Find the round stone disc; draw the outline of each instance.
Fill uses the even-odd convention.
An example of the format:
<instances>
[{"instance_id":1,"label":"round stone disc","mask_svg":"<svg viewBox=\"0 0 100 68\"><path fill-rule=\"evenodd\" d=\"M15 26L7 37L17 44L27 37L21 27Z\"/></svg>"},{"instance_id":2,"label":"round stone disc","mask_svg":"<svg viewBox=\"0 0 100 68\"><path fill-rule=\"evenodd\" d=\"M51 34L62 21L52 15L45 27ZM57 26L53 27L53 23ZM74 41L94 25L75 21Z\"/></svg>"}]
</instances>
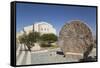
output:
<instances>
[{"instance_id":1,"label":"round stone disc","mask_svg":"<svg viewBox=\"0 0 100 68\"><path fill-rule=\"evenodd\" d=\"M73 20L75 21L70 21L72 22L67 23L62 27L60 32L59 35L58 44L61 48L65 56L67 56L69 54L74 55L78 55L82 56L83 54L83 57L87 57L90 52L91 51L93 47L92 42L93 44L93 39L91 30L90 30L89 26L87 26L84 22L77 20Z\"/></svg>"}]
</instances>

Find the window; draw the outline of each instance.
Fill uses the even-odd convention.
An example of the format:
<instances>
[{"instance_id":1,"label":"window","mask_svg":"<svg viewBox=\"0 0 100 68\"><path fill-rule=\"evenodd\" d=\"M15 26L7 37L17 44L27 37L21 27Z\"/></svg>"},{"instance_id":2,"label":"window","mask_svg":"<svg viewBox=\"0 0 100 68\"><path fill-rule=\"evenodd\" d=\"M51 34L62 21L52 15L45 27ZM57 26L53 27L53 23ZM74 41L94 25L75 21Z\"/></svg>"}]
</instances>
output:
<instances>
[{"instance_id":1,"label":"window","mask_svg":"<svg viewBox=\"0 0 100 68\"><path fill-rule=\"evenodd\" d=\"M43 31L43 28L41 28L41 31Z\"/></svg>"},{"instance_id":2,"label":"window","mask_svg":"<svg viewBox=\"0 0 100 68\"><path fill-rule=\"evenodd\" d=\"M45 30L46 32L46 28L44 28Z\"/></svg>"},{"instance_id":3,"label":"window","mask_svg":"<svg viewBox=\"0 0 100 68\"><path fill-rule=\"evenodd\" d=\"M48 31L49 31L48 27L47 30Z\"/></svg>"}]
</instances>

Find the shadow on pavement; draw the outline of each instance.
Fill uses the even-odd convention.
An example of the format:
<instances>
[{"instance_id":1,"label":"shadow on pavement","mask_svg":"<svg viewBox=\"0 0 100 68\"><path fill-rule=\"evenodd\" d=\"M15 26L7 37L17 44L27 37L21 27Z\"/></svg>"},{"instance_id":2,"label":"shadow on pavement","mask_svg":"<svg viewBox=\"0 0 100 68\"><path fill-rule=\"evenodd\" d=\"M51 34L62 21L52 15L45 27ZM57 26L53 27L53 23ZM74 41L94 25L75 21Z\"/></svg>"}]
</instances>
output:
<instances>
[{"instance_id":1,"label":"shadow on pavement","mask_svg":"<svg viewBox=\"0 0 100 68\"><path fill-rule=\"evenodd\" d=\"M90 56L84 59L80 59L79 62L92 62L97 61L97 56L94 57Z\"/></svg>"}]
</instances>

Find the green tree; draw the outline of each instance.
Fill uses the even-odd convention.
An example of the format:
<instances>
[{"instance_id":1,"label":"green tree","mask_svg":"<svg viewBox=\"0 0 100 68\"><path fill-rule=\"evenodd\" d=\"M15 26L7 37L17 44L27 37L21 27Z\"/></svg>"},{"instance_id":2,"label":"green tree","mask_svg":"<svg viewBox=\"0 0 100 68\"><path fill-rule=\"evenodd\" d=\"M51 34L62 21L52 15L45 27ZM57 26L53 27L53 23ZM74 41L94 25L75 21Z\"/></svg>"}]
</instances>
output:
<instances>
[{"instance_id":1,"label":"green tree","mask_svg":"<svg viewBox=\"0 0 100 68\"><path fill-rule=\"evenodd\" d=\"M39 41L40 35L40 33L38 32L31 32L33 33L29 33L28 36L28 40L27 40L29 45L33 45L34 46L33 42L34 43L38 41Z\"/></svg>"},{"instance_id":2,"label":"green tree","mask_svg":"<svg viewBox=\"0 0 100 68\"><path fill-rule=\"evenodd\" d=\"M55 34L49 33L51 34L43 34L41 37L41 41L43 41L43 43L47 43L47 46L50 46L51 44L52 43L56 41L57 41L57 36ZM46 44L42 44L45 46L46 46Z\"/></svg>"},{"instance_id":3,"label":"green tree","mask_svg":"<svg viewBox=\"0 0 100 68\"><path fill-rule=\"evenodd\" d=\"M33 44L38 41L39 41L40 33L38 32L32 32L28 34L27 37L27 42L26 40L27 44L26 44L29 50L31 51L31 49L30 48L35 45Z\"/></svg>"},{"instance_id":4,"label":"green tree","mask_svg":"<svg viewBox=\"0 0 100 68\"><path fill-rule=\"evenodd\" d=\"M19 37L20 44L24 44L24 48L27 44L27 37L28 39L27 35L23 34L24 35L20 36ZM26 51L26 48L25 49Z\"/></svg>"},{"instance_id":5,"label":"green tree","mask_svg":"<svg viewBox=\"0 0 100 68\"><path fill-rule=\"evenodd\" d=\"M28 50L31 51L31 47L35 45L33 44L38 41L39 41L40 35L40 33L36 32L32 32L28 34L29 35L24 34L21 36L19 38L20 43L25 45L26 47L27 45Z\"/></svg>"}]
</instances>

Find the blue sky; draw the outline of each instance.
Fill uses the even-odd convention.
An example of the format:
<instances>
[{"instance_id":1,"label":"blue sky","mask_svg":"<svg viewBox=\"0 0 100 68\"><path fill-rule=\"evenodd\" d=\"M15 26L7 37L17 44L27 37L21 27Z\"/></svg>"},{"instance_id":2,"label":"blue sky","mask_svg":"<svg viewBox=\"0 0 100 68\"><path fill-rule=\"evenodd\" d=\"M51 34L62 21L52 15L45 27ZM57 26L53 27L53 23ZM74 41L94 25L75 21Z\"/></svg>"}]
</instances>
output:
<instances>
[{"instance_id":1,"label":"blue sky","mask_svg":"<svg viewBox=\"0 0 100 68\"><path fill-rule=\"evenodd\" d=\"M23 27L34 24L36 22L44 21L49 23L53 25L57 31L58 34L60 30L63 25L69 21L74 20L81 20L83 21L91 27L89 28L93 28L92 29L93 34L96 34L96 8L94 7L87 7L71 6L67 6L51 5L35 4L21 3L17 3L16 8L16 28L17 32L21 31L23 28Z\"/></svg>"}]
</instances>

